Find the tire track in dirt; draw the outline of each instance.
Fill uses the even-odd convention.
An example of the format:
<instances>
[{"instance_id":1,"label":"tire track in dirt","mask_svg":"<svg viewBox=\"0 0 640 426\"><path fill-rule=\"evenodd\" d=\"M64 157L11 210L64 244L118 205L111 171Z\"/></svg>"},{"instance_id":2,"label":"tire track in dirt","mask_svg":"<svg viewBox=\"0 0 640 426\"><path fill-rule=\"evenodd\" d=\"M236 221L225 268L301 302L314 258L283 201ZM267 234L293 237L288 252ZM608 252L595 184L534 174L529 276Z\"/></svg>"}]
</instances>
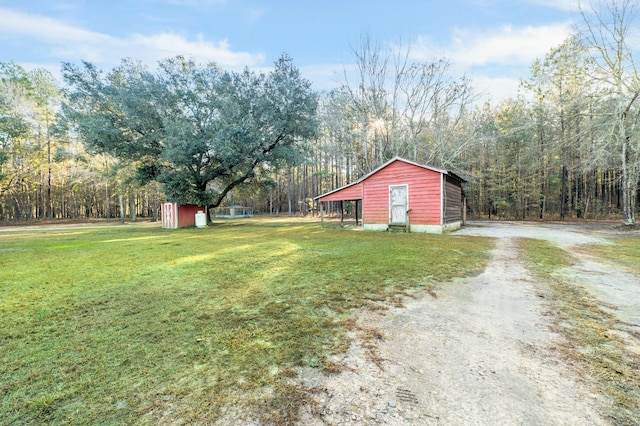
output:
<instances>
[{"instance_id":1,"label":"tire track in dirt","mask_svg":"<svg viewBox=\"0 0 640 426\"><path fill-rule=\"evenodd\" d=\"M367 311L358 316L358 327L379 329L385 338L378 343L376 357L383 360L380 368L373 362L370 349L355 333L352 348L339 361L347 368L343 373L327 376L311 369L303 371L302 384L315 390L314 402L302 415L301 424L476 425L512 424L529 425L607 425L596 409L601 402L577 377L555 348L563 338L550 330L551 318L545 316L544 286L534 282L518 258L513 238L522 234L507 234L497 242L490 264L481 275L447 284L436 290L439 296L407 301L403 308L392 308L384 314Z\"/></svg>"}]
</instances>

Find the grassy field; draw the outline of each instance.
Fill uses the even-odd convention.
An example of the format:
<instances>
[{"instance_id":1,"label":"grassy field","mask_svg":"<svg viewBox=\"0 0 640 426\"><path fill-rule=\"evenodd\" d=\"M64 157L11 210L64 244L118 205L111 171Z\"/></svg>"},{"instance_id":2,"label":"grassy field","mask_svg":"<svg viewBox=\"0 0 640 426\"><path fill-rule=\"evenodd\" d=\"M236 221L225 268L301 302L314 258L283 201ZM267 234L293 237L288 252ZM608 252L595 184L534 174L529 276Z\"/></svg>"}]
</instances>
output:
<instances>
[{"instance_id":1,"label":"grassy field","mask_svg":"<svg viewBox=\"0 0 640 426\"><path fill-rule=\"evenodd\" d=\"M291 381L300 365L329 368L326 356L344 349L352 310L411 289L427 289L430 285L481 271L488 258L493 242L483 238L347 231L321 228L317 224L255 220L214 225L204 229L161 230L158 225L105 227L0 233L0 424L127 424L211 422L220 417L228 406L256 408L274 421L288 419L305 396Z\"/></svg>"},{"instance_id":2,"label":"grassy field","mask_svg":"<svg viewBox=\"0 0 640 426\"><path fill-rule=\"evenodd\" d=\"M537 274L548 286L550 293L548 298L557 330L567 338L567 345L558 348L584 375L585 380L590 382L599 394L606 396L611 403L601 408L613 425L637 425L640 414L640 354L627 349L627 339L638 340L637 333L629 335L627 325L620 322L610 310L592 296L582 285L565 271L574 261L571 254L548 242L539 240L523 239L519 244L530 270ZM598 245L582 247L581 250L602 258L639 273L640 251L640 238L615 238L610 245Z\"/></svg>"}]
</instances>

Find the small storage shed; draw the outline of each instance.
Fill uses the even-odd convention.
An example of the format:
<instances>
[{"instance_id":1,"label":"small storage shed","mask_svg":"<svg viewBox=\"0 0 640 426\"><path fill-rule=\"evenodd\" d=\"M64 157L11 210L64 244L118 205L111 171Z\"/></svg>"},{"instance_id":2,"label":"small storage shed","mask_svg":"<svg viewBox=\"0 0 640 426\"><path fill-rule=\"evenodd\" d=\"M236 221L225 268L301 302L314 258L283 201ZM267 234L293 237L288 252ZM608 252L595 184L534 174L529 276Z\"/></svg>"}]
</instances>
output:
<instances>
[{"instance_id":1,"label":"small storage shed","mask_svg":"<svg viewBox=\"0 0 640 426\"><path fill-rule=\"evenodd\" d=\"M321 213L324 202L337 201L362 201L362 221L364 230L388 230L394 227L403 228L409 232L442 233L459 229L463 223L464 207L462 184L465 180L452 172L423 165L398 157L396 157L358 180L352 183L314 198L320 202Z\"/></svg>"},{"instance_id":2,"label":"small storage shed","mask_svg":"<svg viewBox=\"0 0 640 426\"><path fill-rule=\"evenodd\" d=\"M206 214L207 210L206 206L200 206L196 205L165 202L162 205L162 228L174 229L186 227L196 226L196 214L201 213L205 214L204 220L206 226Z\"/></svg>"}]
</instances>

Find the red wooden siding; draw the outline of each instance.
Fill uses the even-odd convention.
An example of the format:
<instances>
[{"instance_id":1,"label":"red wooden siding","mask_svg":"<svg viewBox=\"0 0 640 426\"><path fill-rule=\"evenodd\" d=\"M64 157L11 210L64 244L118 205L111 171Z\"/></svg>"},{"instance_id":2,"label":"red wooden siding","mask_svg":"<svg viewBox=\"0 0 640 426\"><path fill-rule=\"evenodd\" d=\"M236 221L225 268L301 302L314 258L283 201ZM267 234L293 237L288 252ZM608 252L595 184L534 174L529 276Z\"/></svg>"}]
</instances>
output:
<instances>
[{"instance_id":1,"label":"red wooden siding","mask_svg":"<svg viewBox=\"0 0 640 426\"><path fill-rule=\"evenodd\" d=\"M322 197L320 201L331 201L354 200L359 200L363 199L363 182L358 183L341 189Z\"/></svg>"},{"instance_id":2,"label":"red wooden siding","mask_svg":"<svg viewBox=\"0 0 640 426\"><path fill-rule=\"evenodd\" d=\"M186 227L195 226L195 214L199 212L206 212L206 207L202 206L192 205L178 205L178 227Z\"/></svg>"},{"instance_id":3,"label":"red wooden siding","mask_svg":"<svg viewBox=\"0 0 640 426\"><path fill-rule=\"evenodd\" d=\"M395 161L363 181L363 198L362 217L363 223L372 224L389 224L389 186L407 184L409 196L408 207L411 211L409 215L410 224L440 225L441 208L440 203L441 173L401 161Z\"/></svg>"},{"instance_id":4,"label":"red wooden siding","mask_svg":"<svg viewBox=\"0 0 640 426\"><path fill-rule=\"evenodd\" d=\"M460 222L462 218L462 191L461 184L465 180L450 172L425 166L397 157L351 184L314 198L321 202L347 200L362 200L362 222L366 225L386 225L390 224L390 188L394 186L406 186L408 191L409 225L429 225L419 229L429 229L431 225L442 226L453 223ZM394 212L394 220L399 224L403 219L402 210ZM396 196L396 209L402 209L400 192L394 192ZM383 226L379 229L387 229Z\"/></svg>"}]
</instances>

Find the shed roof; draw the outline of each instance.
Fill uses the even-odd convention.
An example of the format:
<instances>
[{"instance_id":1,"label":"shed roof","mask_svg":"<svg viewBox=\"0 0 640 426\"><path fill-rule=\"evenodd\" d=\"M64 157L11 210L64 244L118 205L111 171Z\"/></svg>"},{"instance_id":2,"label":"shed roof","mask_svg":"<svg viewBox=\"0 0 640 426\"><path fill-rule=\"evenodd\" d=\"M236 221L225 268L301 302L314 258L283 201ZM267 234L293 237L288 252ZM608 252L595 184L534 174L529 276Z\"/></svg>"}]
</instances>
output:
<instances>
[{"instance_id":1,"label":"shed roof","mask_svg":"<svg viewBox=\"0 0 640 426\"><path fill-rule=\"evenodd\" d=\"M451 176L453 178L461 182L466 182L466 180L452 172L442 169L435 168L430 166L420 164L397 156L355 181L342 187L333 190L313 198L316 200L326 197L330 195L359 185L371 176L377 173L391 164L397 161L399 161L422 168L428 170ZM347 200L362 199L362 196L355 198L351 198L355 191L348 191L348 198L343 198L343 200Z\"/></svg>"}]
</instances>

